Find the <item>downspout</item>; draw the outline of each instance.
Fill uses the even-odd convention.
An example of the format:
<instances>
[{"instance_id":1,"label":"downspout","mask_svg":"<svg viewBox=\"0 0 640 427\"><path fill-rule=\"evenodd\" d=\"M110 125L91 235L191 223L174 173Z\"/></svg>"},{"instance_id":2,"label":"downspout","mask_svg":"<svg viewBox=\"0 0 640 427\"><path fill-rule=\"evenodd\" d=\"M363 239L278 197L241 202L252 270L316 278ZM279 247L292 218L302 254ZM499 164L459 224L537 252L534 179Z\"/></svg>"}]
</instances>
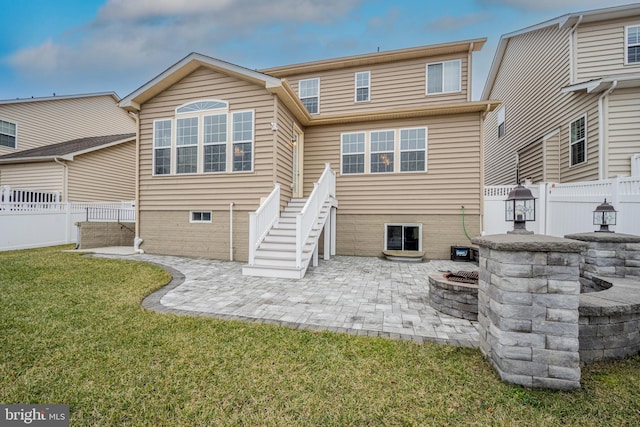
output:
<instances>
[{"instance_id":1,"label":"downspout","mask_svg":"<svg viewBox=\"0 0 640 427\"><path fill-rule=\"evenodd\" d=\"M467 101L471 101L472 75L471 70L472 54L474 47L474 42L471 42L469 46L468 55L467 70Z\"/></svg>"},{"instance_id":2,"label":"downspout","mask_svg":"<svg viewBox=\"0 0 640 427\"><path fill-rule=\"evenodd\" d=\"M583 15L580 15L575 25L571 28L569 36L569 63L570 71L569 69L570 75L570 84L573 84L575 80L574 77L574 34L577 28L580 24L583 18Z\"/></svg>"},{"instance_id":3,"label":"downspout","mask_svg":"<svg viewBox=\"0 0 640 427\"><path fill-rule=\"evenodd\" d=\"M484 215L484 201L485 179L485 172L484 149L484 143L485 121L486 117L490 111L490 104L487 103L486 110L481 113L480 122L480 187L481 185L480 194L481 194L480 201L480 230L482 236L485 232Z\"/></svg>"},{"instance_id":4,"label":"downspout","mask_svg":"<svg viewBox=\"0 0 640 427\"><path fill-rule=\"evenodd\" d=\"M234 202L230 202L229 205L229 215L230 215L229 219L230 223L229 230L229 257L230 261L233 261L233 210Z\"/></svg>"},{"instance_id":5,"label":"downspout","mask_svg":"<svg viewBox=\"0 0 640 427\"><path fill-rule=\"evenodd\" d=\"M607 144L605 144L606 135L605 131L607 118L604 112L604 99L616 88L618 81L614 80L610 88L601 95L598 99L598 133L599 137L598 146L599 149L598 154L598 179L600 180L604 179L605 171L605 161Z\"/></svg>"},{"instance_id":6,"label":"downspout","mask_svg":"<svg viewBox=\"0 0 640 427\"><path fill-rule=\"evenodd\" d=\"M139 112L129 112L134 118L136 125L136 152L135 159L136 157L135 166L135 194L134 198L135 208L135 223L134 252L142 255L145 251L140 248L143 240L140 236L140 194L140 125Z\"/></svg>"}]
</instances>

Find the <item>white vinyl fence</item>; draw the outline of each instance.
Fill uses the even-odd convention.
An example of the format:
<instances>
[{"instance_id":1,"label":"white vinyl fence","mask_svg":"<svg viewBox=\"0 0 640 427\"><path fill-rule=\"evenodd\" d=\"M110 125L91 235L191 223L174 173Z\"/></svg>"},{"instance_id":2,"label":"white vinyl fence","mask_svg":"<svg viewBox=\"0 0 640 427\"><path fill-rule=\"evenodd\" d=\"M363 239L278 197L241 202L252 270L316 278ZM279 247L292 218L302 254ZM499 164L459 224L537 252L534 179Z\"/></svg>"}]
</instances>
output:
<instances>
[{"instance_id":1,"label":"white vinyl fence","mask_svg":"<svg viewBox=\"0 0 640 427\"><path fill-rule=\"evenodd\" d=\"M562 237L568 234L594 231L599 228L593 225L593 210L606 199L617 211L617 224L609 228L619 233L640 235L640 176L594 181L571 183L549 183L526 185L536 199L536 221L526 223L527 229L536 233ZM501 234L513 228L513 223L505 221L505 200L513 186L486 186L484 196L484 235Z\"/></svg>"},{"instance_id":2,"label":"white vinyl fence","mask_svg":"<svg viewBox=\"0 0 640 427\"><path fill-rule=\"evenodd\" d=\"M135 211L133 202L95 202L47 203L25 202L6 202L0 201L0 251L41 247L72 243L77 243L77 222L94 221L108 221L135 222Z\"/></svg>"}]
</instances>

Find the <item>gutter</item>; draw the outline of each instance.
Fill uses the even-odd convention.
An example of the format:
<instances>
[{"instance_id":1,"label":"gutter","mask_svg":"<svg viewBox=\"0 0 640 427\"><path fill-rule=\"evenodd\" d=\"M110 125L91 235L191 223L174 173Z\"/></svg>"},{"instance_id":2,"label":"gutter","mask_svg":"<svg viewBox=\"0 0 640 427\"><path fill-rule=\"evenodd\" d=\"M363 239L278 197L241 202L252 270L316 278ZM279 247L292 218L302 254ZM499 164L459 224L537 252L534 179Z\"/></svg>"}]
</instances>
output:
<instances>
[{"instance_id":1,"label":"gutter","mask_svg":"<svg viewBox=\"0 0 640 427\"><path fill-rule=\"evenodd\" d=\"M613 92L617 85L618 81L614 80L610 88L601 95L598 99L598 134L599 138L598 145L599 152L598 157L598 179L600 180L604 179L605 165L604 163L606 155L605 150L608 144L605 143L606 135L605 131L606 125L606 117L604 113L604 101L607 96Z\"/></svg>"},{"instance_id":2,"label":"gutter","mask_svg":"<svg viewBox=\"0 0 640 427\"><path fill-rule=\"evenodd\" d=\"M64 193L63 202L67 203L68 199L68 166L65 159L61 157L54 157L54 161L59 164L63 166L64 170L63 185L63 195Z\"/></svg>"},{"instance_id":3,"label":"gutter","mask_svg":"<svg viewBox=\"0 0 640 427\"><path fill-rule=\"evenodd\" d=\"M584 15L580 15L575 25L571 29L569 35L569 65L570 71L569 69L570 76L569 77L570 84L573 84L575 79L574 78L574 34L577 28L580 24L583 19Z\"/></svg>"},{"instance_id":4,"label":"gutter","mask_svg":"<svg viewBox=\"0 0 640 427\"><path fill-rule=\"evenodd\" d=\"M135 208L135 215L134 248L134 252L141 254L145 252L139 247L143 240L140 236L140 228L139 224L140 218L140 198L139 194L140 186L139 172L140 168L140 134L139 130L140 126L139 113L128 111L134 118L136 125L136 155L135 178L135 194L134 198Z\"/></svg>"}]
</instances>

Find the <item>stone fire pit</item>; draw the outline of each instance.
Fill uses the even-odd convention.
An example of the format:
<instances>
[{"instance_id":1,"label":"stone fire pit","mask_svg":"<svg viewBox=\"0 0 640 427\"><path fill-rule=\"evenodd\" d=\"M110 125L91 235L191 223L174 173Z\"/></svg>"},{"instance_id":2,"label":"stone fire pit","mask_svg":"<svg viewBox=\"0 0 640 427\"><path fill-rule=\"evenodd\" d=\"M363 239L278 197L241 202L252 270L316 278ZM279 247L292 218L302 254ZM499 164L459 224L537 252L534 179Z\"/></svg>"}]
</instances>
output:
<instances>
[{"instance_id":1,"label":"stone fire pit","mask_svg":"<svg viewBox=\"0 0 640 427\"><path fill-rule=\"evenodd\" d=\"M431 273L429 276L429 302L432 307L441 312L459 318L470 320L478 320L478 271L459 271L457 272L444 272Z\"/></svg>"}]
</instances>

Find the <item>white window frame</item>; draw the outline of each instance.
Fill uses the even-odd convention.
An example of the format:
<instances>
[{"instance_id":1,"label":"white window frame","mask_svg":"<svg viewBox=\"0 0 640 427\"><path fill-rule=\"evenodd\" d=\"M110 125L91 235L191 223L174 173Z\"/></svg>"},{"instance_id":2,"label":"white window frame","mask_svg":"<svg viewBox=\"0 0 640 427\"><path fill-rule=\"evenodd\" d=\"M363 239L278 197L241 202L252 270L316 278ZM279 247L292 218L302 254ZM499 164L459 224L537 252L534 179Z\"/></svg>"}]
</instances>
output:
<instances>
[{"instance_id":1,"label":"white window frame","mask_svg":"<svg viewBox=\"0 0 640 427\"><path fill-rule=\"evenodd\" d=\"M17 149L18 147L18 125L17 123L10 120L2 119L0 117L0 130L0 134L5 135L9 137L13 137L14 141L13 147L6 145L0 145L0 147L4 148L13 149ZM6 123L10 128L11 124L14 128L14 134L8 133L9 132L3 130L3 128L2 123Z\"/></svg>"},{"instance_id":2,"label":"white window frame","mask_svg":"<svg viewBox=\"0 0 640 427\"><path fill-rule=\"evenodd\" d=\"M425 73L426 71L426 82L425 91L426 95L437 95L451 93L458 93L462 91L462 62L459 58L455 60L443 61L430 63L426 64ZM441 90L432 92L429 91L429 67L437 64L442 64ZM454 63L458 63L457 72L457 87L452 90L445 90L447 79L447 74L445 69L448 63L449 65Z\"/></svg>"},{"instance_id":3,"label":"white window frame","mask_svg":"<svg viewBox=\"0 0 640 427\"><path fill-rule=\"evenodd\" d=\"M174 134L175 148L174 170L176 175L190 175L197 174L200 170L199 163L200 156L199 156L201 137L202 134L201 129L201 123L200 116L183 116L175 118ZM178 150L182 148L192 148L196 147L196 153L195 172L179 172L178 167ZM196 142L188 144L178 144L178 134L179 122L185 120L191 120L196 119Z\"/></svg>"},{"instance_id":4,"label":"white window frame","mask_svg":"<svg viewBox=\"0 0 640 427\"><path fill-rule=\"evenodd\" d=\"M368 158L369 173L374 174L386 174L395 173L397 168L396 164L398 157L396 153L396 143L397 137L395 129L387 129L385 130L375 130L369 131L369 139L368 143L369 151L367 158ZM386 133L388 132L392 132L393 136L392 142L393 144L391 151L387 150L373 150L373 133ZM376 154L382 154L391 153L393 158L391 162L392 171L373 172L373 167L372 156Z\"/></svg>"},{"instance_id":5,"label":"white window frame","mask_svg":"<svg viewBox=\"0 0 640 427\"><path fill-rule=\"evenodd\" d=\"M398 166L398 173L424 173L428 171L428 129L426 126L420 127L402 128L399 130L398 145ZM413 148L403 149L402 146L402 135L403 131L422 130L423 128L425 133L424 144L424 149ZM402 153L406 152L424 152L424 170L420 170L410 171L412 170L404 171L402 169Z\"/></svg>"},{"instance_id":6,"label":"white window frame","mask_svg":"<svg viewBox=\"0 0 640 427\"><path fill-rule=\"evenodd\" d=\"M212 223L212 211L190 211L189 216L189 222L192 223ZM208 215L209 219L202 219L203 215ZM200 219L197 219L194 217L198 215L200 215Z\"/></svg>"},{"instance_id":7,"label":"white window frame","mask_svg":"<svg viewBox=\"0 0 640 427\"><path fill-rule=\"evenodd\" d=\"M242 110L236 111L230 113L231 127L230 149L231 147L229 158L230 166L229 171L232 173L249 173L254 171L255 155L255 146L254 142L255 138L255 110ZM235 170L234 165L235 149L236 145L242 144L246 144L250 142L251 150L251 165L249 170ZM237 115L247 113L251 113L251 139L245 139L235 140L235 124L234 117Z\"/></svg>"},{"instance_id":8,"label":"white window frame","mask_svg":"<svg viewBox=\"0 0 640 427\"><path fill-rule=\"evenodd\" d=\"M403 231L402 236L403 240L402 243L402 251L404 251L404 227L416 227L419 229L418 250L417 252L421 252L423 247L423 242L422 235L423 237L422 228L423 224L419 223L384 223L384 249L385 251L389 250L387 245L388 243L388 226L399 226L403 227ZM409 252L414 252L413 250Z\"/></svg>"},{"instance_id":9,"label":"white window frame","mask_svg":"<svg viewBox=\"0 0 640 427\"><path fill-rule=\"evenodd\" d=\"M157 119L153 121L153 128L152 143L153 151L152 158L153 156L152 167L152 176L168 176L172 175L173 171L173 149L172 145L173 141L173 132L174 126L173 119L166 118L164 119ZM170 157L169 160L169 172L165 174L160 174L156 173L156 149L168 149ZM169 146L156 146L156 130L159 122L169 122L170 127L169 132Z\"/></svg>"},{"instance_id":10,"label":"white window frame","mask_svg":"<svg viewBox=\"0 0 640 427\"><path fill-rule=\"evenodd\" d=\"M640 33L640 28L640 24L636 25L631 25L625 26L625 37L624 50L625 48L624 57L625 58L624 63L626 65L640 65L640 60L632 62L629 61L629 47L636 47L640 48L640 34L639 35L639 39L637 43L630 45L629 42L629 30L632 28L637 29L638 33Z\"/></svg>"},{"instance_id":11,"label":"white window frame","mask_svg":"<svg viewBox=\"0 0 640 427\"><path fill-rule=\"evenodd\" d=\"M358 103L369 102L371 97L371 75L370 71L364 71L360 72L356 72L354 78L355 81L354 102ZM367 88L367 94L366 99L358 100L358 90ZM359 84L359 75L366 75L367 84L363 85Z\"/></svg>"},{"instance_id":12,"label":"white window frame","mask_svg":"<svg viewBox=\"0 0 640 427\"><path fill-rule=\"evenodd\" d=\"M209 114L203 115L202 120L202 174L216 174L227 173L229 169L229 120L230 114L226 111L213 114ZM217 117L219 116L225 116L225 137L224 141L210 142L205 142L205 133L206 119L210 117ZM225 148L224 170L220 171L207 171L205 166L206 152L206 148L212 146L224 146Z\"/></svg>"},{"instance_id":13,"label":"white window frame","mask_svg":"<svg viewBox=\"0 0 640 427\"><path fill-rule=\"evenodd\" d=\"M502 138L506 133L505 111L505 110L504 106L500 106L498 110L497 111L497 132L498 138Z\"/></svg>"},{"instance_id":14,"label":"white window frame","mask_svg":"<svg viewBox=\"0 0 640 427\"><path fill-rule=\"evenodd\" d=\"M317 98L317 111L312 112L307 109L311 115L320 114L320 78L310 78L308 79L303 79L298 81L298 90L299 98L304 104L304 100L308 99ZM316 80L317 84L317 93L314 95L307 95L303 96L303 83L311 82ZM305 107L306 109L306 104Z\"/></svg>"},{"instance_id":15,"label":"white window frame","mask_svg":"<svg viewBox=\"0 0 640 427\"><path fill-rule=\"evenodd\" d=\"M588 115L584 114L569 122L569 133L569 167L578 166L586 163L588 158L587 145L588 140L587 136L588 132L588 127L587 116ZM584 119L584 137L572 142L572 126L574 122ZM575 144L581 143L581 141L584 145L584 160L578 163L573 163L572 148Z\"/></svg>"},{"instance_id":16,"label":"white window frame","mask_svg":"<svg viewBox=\"0 0 640 427\"><path fill-rule=\"evenodd\" d=\"M356 131L354 132L344 132L340 134L340 175L362 175L367 173L367 133L363 131ZM348 155L363 155L363 172L353 172L345 173L343 167L344 169L344 156ZM344 142L343 140L345 135L363 135L363 150L355 152L344 152Z\"/></svg>"}]
</instances>

